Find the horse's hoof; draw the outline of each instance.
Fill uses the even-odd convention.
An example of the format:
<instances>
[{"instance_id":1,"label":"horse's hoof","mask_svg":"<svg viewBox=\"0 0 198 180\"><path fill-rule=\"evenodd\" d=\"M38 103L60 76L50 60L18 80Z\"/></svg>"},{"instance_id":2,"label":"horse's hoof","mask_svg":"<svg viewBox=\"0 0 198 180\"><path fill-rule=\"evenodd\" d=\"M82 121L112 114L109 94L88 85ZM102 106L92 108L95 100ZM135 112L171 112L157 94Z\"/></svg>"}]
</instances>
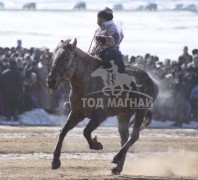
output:
<instances>
[{"instance_id":1,"label":"horse's hoof","mask_svg":"<svg viewBox=\"0 0 198 180\"><path fill-rule=\"evenodd\" d=\"M61 165L61 164L60 160L56 161L52 161L52 164L51 169L56 170L54 169L58 169Z\"/></svg>"},{"instance_id":2,"label":"horse's hoof","mask_svg":"<svg viewBox=\"0 0 198 180\"><path fill-rule=\"evenodd\" d=\"M120 175L121 171L116 167L111 170L111 171L113 175Z\"/></svg>"},{"instance_id":3,"label":"horse's hoof","mask_svg":"<svg viewBox=\"0 0 198 180\"><path fill-rule=\"evenodd\" d=\"M119 154L115 155L112 161L112 163L117 164L121 163L120 162Z\"/></svg>"},{"instance_id":4,"label":"horse's hoof","mask_svg":"<svg viewBox=\"0 0 198 180\"><path fill-rule=\"evenodd\" d=\"M90 146L90 149L98 150L102 150L103 149L103 145L99 142L95 142L91 145L93 146Z\"/></svg>"},{"instance_id":5,"label":"horse's hoof","mask_svg":"<svg viewBox=\"0 0 198 180\"><path fill-rule=\"evenodd\" d=\"M102 150L103 149L103 145L99 142L98 141L95 145L95 150Z\"/></svg>"}]
</instances>

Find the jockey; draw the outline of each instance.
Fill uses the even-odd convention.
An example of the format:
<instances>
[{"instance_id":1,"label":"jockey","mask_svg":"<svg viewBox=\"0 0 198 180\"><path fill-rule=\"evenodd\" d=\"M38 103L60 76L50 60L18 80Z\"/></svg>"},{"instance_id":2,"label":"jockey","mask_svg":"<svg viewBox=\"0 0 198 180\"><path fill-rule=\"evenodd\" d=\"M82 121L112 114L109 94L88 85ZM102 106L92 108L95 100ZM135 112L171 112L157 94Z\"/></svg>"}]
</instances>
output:
<instances>
[{"instance_id":1,"label":"jockey","mask_svg":"<svg viewBox=\"0 0 198 180\"><path fill-rule=\"evenodd\" d=\"M122 55L119 49L119 46L124 36L121 28L117 27L115 23L113 21L113 11L109 8L107 7L103 10L99 11L97 15L98 19L97 18L97 23L99 27L95 32L94 36L95 38L95 45L92 50L90 54L95 55L101 58L101 59L107 67L110 66L109 60L114 60L115 63L118 67L118 71L121 72L125 72L125 68L123 60Z\"/></svg>"}]
</instances>

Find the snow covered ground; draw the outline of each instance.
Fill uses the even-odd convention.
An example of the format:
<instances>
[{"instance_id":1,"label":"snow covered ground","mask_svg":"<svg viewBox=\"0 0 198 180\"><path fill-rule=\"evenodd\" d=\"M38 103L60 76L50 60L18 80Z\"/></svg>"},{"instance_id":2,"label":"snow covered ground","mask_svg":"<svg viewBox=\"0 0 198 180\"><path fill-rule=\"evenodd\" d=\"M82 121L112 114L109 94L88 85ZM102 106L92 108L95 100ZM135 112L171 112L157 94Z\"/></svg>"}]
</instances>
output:
<instances>
[{"instance_id":1,"label":"snow covered ground","mask_svg":"<svg viewBox=\"0 0 198 180\"><path fill-rule=\"evenodd\" d=\"M13 120L7 121L4 116L3 118L1 115L0 120L0 125L17 125L36 126L62 126L66 121L67 117L64 115L53 115L49 114L42 109L34 109L34 110L26 112L20 116L18 121L11 121ZM173 122L171 121L161 121L153 120L150 126L152 128L173 128L172 126ZM105 127L117 127L117 121L115 117L111 117L100 126ZM183 124L183 128L194 129L198 129L198 122L196 121L191 121L190 124ZM83 122L79 123L78 127L79 126L85 126L88 122L90 120L86 119Z\"/></svg>"}]
</instances>

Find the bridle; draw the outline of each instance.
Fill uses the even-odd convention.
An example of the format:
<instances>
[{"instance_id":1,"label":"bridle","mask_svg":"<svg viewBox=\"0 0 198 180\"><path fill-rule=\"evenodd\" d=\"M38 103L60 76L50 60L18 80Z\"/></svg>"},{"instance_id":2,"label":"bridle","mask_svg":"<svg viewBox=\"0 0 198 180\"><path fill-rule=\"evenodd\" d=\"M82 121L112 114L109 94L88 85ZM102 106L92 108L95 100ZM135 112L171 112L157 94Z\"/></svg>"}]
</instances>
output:
<instances>
[{"instance_id":1,"label":"bridle","mask_svg":"<svg viewBox=\"0 0 198 180\"><path fill-rule=\"evenodd\" d=\"M59 69L58 71L57 67L55 63L53 67L51 67L51 71L55 71L59 73L61 77L62 80L60 81L62 82L70 80L71 83L79 87L82 87L82 85L81 85L77 82L75 82L75 80L71 78L64 78L65 76L69 77L69 75L68 71L64 72L59 72ZM66 68L70 71L74 71L73 72L77 70L74 68L78 67L76 65L81 57L82 60L83 58L75 49L73 60L69 66ZM84 69L82 73L83 74L84 74L86 70L85 66ZM91 62L87 63L87 65L91 64L89 63Z\"/></svg>"}]
</instances>

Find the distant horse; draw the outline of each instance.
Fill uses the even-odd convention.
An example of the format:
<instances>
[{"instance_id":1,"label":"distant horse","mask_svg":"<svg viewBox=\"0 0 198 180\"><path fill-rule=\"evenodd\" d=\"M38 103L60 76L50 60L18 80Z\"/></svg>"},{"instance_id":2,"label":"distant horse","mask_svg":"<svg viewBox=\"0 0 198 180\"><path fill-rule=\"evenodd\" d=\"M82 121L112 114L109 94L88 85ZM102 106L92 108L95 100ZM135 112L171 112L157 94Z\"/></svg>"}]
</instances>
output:
<instances>
[{"instance_id":1,"label":"distant horse","mask_svg":"<svg viewBox=\"0 0 198 180\"><path fill-rule=\"evenodd\" d=\"M118 165L112 169L112 174L119 174L123 169L126 154L130 146L134 144L138 139L140 130L144 120L145 119L151 118L151 114L150 107L146 108L131 108L128 106L107 106L113 104L108 102L110 97L115 101L125 99L125 95L123 92L118 99L112 93L109 97L102 93L102 89L104 84L101 78L97 77L98 78L91 77L92 73L101 67L101 60L86 53L76 47L77 43L76 38L72 43L71 40L61 41L54 52L52 66L47 80L49 88L56 89L60 83L69 80L71 86L70 97L70 102L71 110L66 123L62 129L53 155L52 169L56 169L60 167L61 164L60 159L61 149L64 138L68 132L76 126L80 122L84 120L84 118L89 118L90 120L84 130L84 135L91 149L99 150L103 148L102 144L98 142L96 138L92 138L91 133L108 117L117 115L118 121L118 127L121 139L121 143L122 147L115 157L114 157L112 162ZM137 94L130 93L130 97L127 99L152 97L153 101L156 99L158 91L157 86L145 71L137 67L133 67L130 69L126 70L127 74L135 78L139 86L136 87L137 90ZM133 129L132 135L129 135L129 123L133 114L135 114ZM85 98L90 98L87 106L85 106ZM140 95L145 94L145 97ZM92 101L96 99L96 102Z\"/></svg>"}]
</instances>

